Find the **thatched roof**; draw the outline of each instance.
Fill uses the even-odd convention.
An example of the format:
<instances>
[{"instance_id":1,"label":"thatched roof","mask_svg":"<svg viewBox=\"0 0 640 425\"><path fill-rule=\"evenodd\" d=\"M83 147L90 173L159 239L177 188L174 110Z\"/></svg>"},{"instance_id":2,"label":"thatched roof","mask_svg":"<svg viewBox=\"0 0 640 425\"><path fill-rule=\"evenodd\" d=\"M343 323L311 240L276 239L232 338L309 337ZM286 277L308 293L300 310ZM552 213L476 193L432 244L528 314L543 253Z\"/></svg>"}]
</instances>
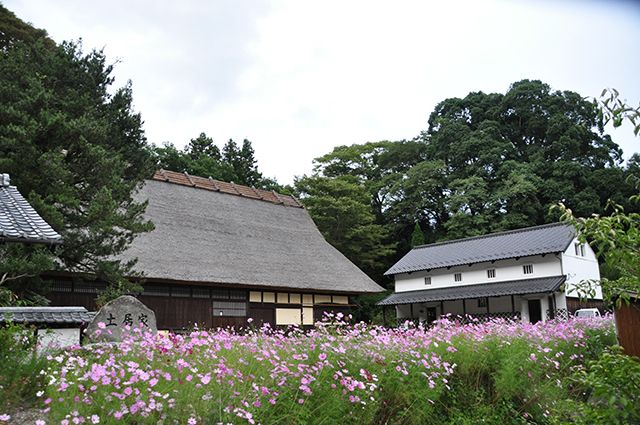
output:
<instances>
[{"instance_id":1,"label":"thatched roof","mask_svg":"<svg viewBox=\"0 0 640 425\"><path fill-rule=\"evenodd\" d=\"M375 293L383 290L337 250L325 241L306 211L293 197L252 189L245 186L234 185L236 193L221 190L227 183L165 171L156 173L153 179L146 181L138 197L150 200L145 215L155 223L155 230L137 237L126 254L127 258L138 257L137 271L142 271L148 280L161 280L239 285L250 287L264 286L285 289L325 291L337 291L347 293ZM199 188L197 184L203 181L209 186Z\"/></svg>"}]
</instances>

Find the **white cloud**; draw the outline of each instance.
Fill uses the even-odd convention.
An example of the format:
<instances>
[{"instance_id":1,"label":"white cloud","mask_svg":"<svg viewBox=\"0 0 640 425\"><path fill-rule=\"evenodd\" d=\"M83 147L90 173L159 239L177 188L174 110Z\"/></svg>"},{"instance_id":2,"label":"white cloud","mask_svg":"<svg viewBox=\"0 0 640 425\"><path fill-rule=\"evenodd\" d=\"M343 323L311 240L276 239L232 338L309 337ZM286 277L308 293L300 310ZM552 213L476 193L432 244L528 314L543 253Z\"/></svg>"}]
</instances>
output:
<instances>
[{"instance_id":1,"label":"white cloud","mask_svg":"<svg viewBox=\"0 0 640 425\"><path fill-rule=\"evenodd\" d=\"M242 3L242 9L236 2L111 2L109 11L95 7L97 3L67 1L60 3L8 1L7 6L22 18L48 30L56 40L84 37L85 47L103 47L110 58L122 58L116 70L120 83L129 78L133 80L135 105L143 114L148 139L157 144L167 139L180 146L203 130L222 144L226 138L251 139L262 171L284 183L311 170L311 159L330 151L335 145L410 138L426 128L428 116L438 101L473 91L504 92L510 83L525 78L540 79L560 90L574 90L586 96L596 96L605 85L618 88L631 102L640 100L640 88L635 75L640 61L634 51L640 32L636 24L640 11L627 3L519 2L407 2L350 1ZM617 131L612 135L627 151L640 150L630 134L620 138Z\"/></svg>"}]
</instances>

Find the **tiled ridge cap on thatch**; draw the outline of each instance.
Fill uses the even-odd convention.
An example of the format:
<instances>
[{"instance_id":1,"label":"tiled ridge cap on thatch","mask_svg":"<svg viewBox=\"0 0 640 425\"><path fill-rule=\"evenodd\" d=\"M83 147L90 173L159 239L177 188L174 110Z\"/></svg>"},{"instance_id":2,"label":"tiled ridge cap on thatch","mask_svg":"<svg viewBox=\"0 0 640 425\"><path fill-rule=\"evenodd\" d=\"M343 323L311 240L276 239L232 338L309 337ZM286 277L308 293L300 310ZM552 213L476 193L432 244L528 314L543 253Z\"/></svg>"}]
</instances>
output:
<instances>
[{"instance_id":1,"label":"tiled ridge cap on thatch","mask_svg":"<svg viewBox=\"0 0 640 425\"><path fill-rule=\"evenodd\" d=\"M155 172L152 179L190 187L219 192L272 203L291 207L304 208L302 204L294 197L289 195L280 194L274 191L269 191L265 190L223 181L215 180L210 177L208 178L190 175L187 172L183 173L160 169Z\"/></svg>"}]
</instances>

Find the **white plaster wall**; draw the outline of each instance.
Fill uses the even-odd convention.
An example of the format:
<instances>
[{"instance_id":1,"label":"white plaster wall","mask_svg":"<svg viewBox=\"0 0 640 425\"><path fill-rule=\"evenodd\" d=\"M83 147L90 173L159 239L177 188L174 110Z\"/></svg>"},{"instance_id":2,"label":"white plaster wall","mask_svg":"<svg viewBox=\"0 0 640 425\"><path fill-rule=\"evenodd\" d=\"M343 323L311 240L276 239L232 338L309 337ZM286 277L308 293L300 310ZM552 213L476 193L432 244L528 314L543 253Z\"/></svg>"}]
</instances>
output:
<instances>
[{"instance_id":1,"label":"white plaster wall","mask_svg":"<svg viewBox=\"0 0 640 425\"><path fill-rule=\"evenodd\" d=\"M73 345L78 345L80 342L80 328L64 328L62 329L38 329L37 332L39 346L41 350L64 348Z\"/></svg>"},{"instance_id":2,"label":"white plaster wall","mask_svg":"<svg viewBox=\"0 0 640 425\"><path fill-rule=\"evenodd\" d=\"M541 298L541 311L542 321L546 323L547 317L547 311L549 308L549 296L545 296Z\"/></svg>"},{"instance_id":3,"label":"white plaster wall","mask_svg":"<svg viewBox=\"0 0 640 425\"><path fill-rule=\"evenodd\" d=\"M560 259L551 253L545 256L536 256L524 257L518 260L513 259L496 261L495 263L488 262L454 267L448 270L446 268L434 269L430 272L424 271L395 275L395 292L400 292L477 284L542 277L557 276L562 274L562 268ZM525 275L522 268L523 264L533 264L533 274ZM496 268L496 277L491 279L487 278L487 269ZM454 273L462 272L462 282L454 282ZM424 280L426 276L431 276L431 285L425 285Z\"/></svg>"},{"instance_id":4,"label":"white plaster wall","mask_svg":"<svg viewBox=\"0 0 640 425\"><path fill-rule=\"evenodd\" d=\"M527 323L531 320L529 320L528 299L521 299L520 302L520 306L521 318L522 322Z\"/></svg>"},{"instance_id":5,"label":"white plaster wall","mask_svg":"<svg viewBox=\"0 0 640 425\"><path fill-rule=\"evenodd\" d=\"M567 250L562 255L562 265L564 274L568 276L565 286L565 291L567 296L575 298L581 297L579 293L573 290L576 284L588 280L594 280L599 281L600 277L599 266L596 255L589 245L585 243L585 256L576 256L575 251L574 244L578 242L576 238L569 246ZM602 291L600 285L596 283L595 288L595 299L602 299Z\"/></svg>"},{"instance_id":6,"label":"white plaster wall","mask_svg":"<svg viewBox=\"0 0 640 425\"><path fill-rule=\"evenodd\" d=\"M566 309L567 307L566 297L564 293L554 293L556 305L556 309Z\"/></svg>"}]
</instances>

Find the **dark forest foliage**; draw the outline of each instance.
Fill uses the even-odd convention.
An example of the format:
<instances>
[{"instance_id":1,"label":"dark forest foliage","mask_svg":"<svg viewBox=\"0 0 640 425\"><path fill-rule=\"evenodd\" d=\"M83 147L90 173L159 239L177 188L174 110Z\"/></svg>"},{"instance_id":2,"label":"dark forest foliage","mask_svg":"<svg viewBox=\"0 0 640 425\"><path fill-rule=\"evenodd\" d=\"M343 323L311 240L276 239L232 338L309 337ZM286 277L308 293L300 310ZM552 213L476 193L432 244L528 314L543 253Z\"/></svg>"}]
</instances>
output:
<instances>
[{"instance_id":1,"label":"dark forest foliage","mask_svg":"<svg viewBox=\"0 0 640 425\"><path fill-rule=\"evenodd\" d=\"M221 151L214 141L203 132L196 138L191 140L183 150L179 149L170 143L166 143L161 147L154 147L153 151L157 167L173 171L184 172L194 175L213 178L218 180L236 183L258 188L278 191L282 193L290 193L291 189L280 186L274 179L264 177L258 168L254 150L250 141L245 139L240 147L232 138L226 142Z\"/></svg>"},{"instance_id":2,"label":"dark forest foliage","mask_svg":"<svg viewBox=\"0 0 640 425\"><path fill-rule=\"evenodd\" d=\"M347 235L335 232L335 227L323 225L335 219L335 214L317 206L340 202L345 198L343 184L339 189L337 183L348 178L351 189L350 201L360 203L360 212L350 216L353 229L372 227L371 216L378 228L370 234L369 246L395 244L397 249L388 255L389 250L367 251L366 260L357 258L355 262L379 282L384 270L417 243L459 238L558 221L560 213L549 208L561 202L581 217L603 212L609 198L631 211L634 207L628 199L635 192L629 176L638 176L639 156L635 156L622 167L621 150L604 131L598 106L574 92L553 90L541 81L524 80L513 84L505 94L471 93L463 99L451 98L439 103L429 117L427 129L412 141L386 141L337 147L331 152L315 160L314 174L298 179L296 187L321 230L335 245L348 252L354 249ZM313 188L319 185L328 189L319 195ZM368 195L366 199L356 195L363 192Z\"/></svg>"}]
</instances>

